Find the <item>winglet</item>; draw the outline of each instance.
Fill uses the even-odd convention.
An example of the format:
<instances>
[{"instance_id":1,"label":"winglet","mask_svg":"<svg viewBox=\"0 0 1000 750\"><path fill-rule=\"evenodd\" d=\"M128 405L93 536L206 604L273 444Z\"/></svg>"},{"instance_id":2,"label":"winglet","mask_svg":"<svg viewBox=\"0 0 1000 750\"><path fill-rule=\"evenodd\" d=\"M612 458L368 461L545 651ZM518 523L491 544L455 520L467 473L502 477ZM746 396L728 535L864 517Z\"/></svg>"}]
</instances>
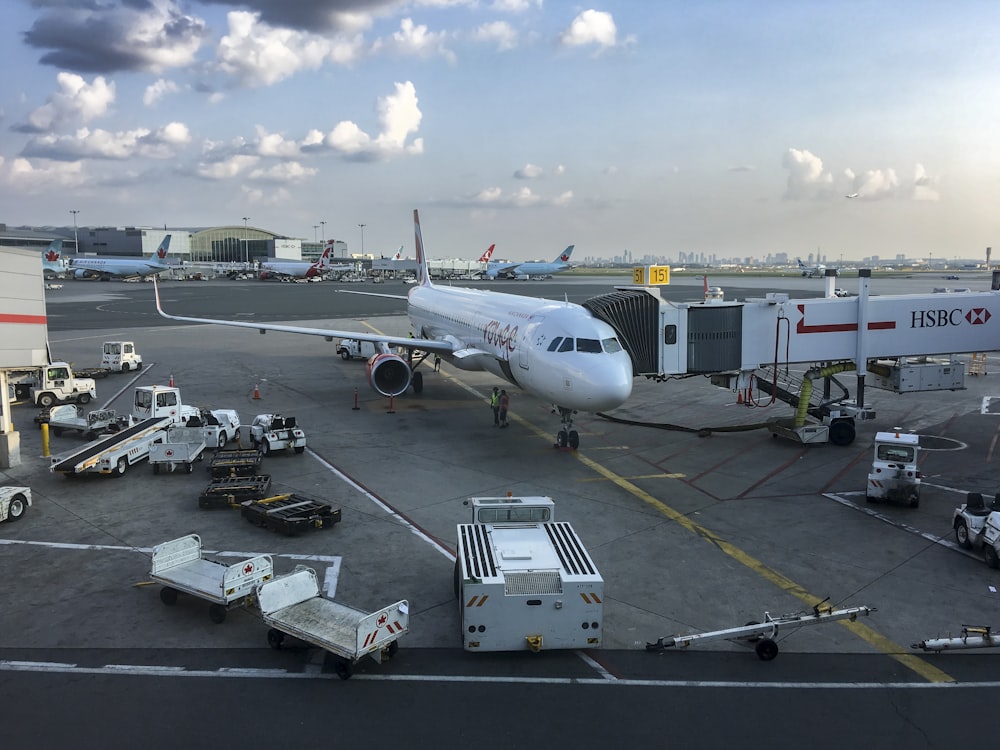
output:
<instances>
[{"instance_id":1,"label":"winglet","mask_svg":"<svg viewBox=\"0 0 1000 750\"><path fill-rule=\"evenodd\" d=\"M421 286L431 286L430 276L428 270L427 260L424 247L419 220L418 210L414 208L415 253L416 251L417 273L417 284Z\"/></svg>"}]
</instances>

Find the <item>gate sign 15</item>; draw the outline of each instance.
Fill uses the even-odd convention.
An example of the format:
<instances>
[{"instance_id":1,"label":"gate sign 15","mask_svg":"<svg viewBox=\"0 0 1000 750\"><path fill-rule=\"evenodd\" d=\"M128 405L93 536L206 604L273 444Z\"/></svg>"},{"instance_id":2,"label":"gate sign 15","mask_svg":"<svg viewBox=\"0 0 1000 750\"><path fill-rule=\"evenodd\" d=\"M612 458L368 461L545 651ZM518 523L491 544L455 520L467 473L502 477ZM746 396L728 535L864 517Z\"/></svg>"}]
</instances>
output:
<instances>
[{"instance_id":1,"label":"gate sign 15","mask_svg":"<svg viewBox=\"0 0 1000 750\"><path fill-rule=\"evenodd\" d=\"M637 285L666 285L670 283L670 266L647 266L633 268L633 283Z\"/></svg>"}]
</instances>

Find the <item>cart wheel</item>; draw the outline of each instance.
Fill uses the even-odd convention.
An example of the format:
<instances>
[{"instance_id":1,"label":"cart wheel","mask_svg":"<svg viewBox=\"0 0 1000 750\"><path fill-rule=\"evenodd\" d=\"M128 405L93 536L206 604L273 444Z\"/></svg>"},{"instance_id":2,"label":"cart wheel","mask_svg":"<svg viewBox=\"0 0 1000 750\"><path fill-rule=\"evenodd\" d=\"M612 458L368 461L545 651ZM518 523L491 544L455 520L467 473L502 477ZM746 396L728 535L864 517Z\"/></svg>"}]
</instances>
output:
<instances>
[{"instance_id":1,"label":"cart wheel","mask_svg":"<svg viewBox=\"0 0 1000 750\"><path fill-rule=\"evenodd\" d=\"M84 439L88 441L92 441L97 438L97 434L92 431L88 431L83 434Z\"/></svg>"},{"instance_id":2,"label":"cart wheel","mask_svg":"<svg viewBox=\"0 0 1000 750\"><path fill-rule=\"evenodd\" d=\"M919 507L919 494L914 493L910 496L909 503L909 507L914 508Z\"/></svg>"},{"instance_id":3,"label":"cart wheel","mask_svg":"<svg viewBox=\"0 0 1000 750\"><path fill-rule=\"evenodd\" d=\"M971 549L972 545L969 535L968 527L964 519L959 519L956 524L955 529L956 540L959 546L964 549Z\"/></svg>"},{"instance_id":4,"label":"cart wheel","mask_svg":"<svg viewBox=\"0 0 1000 750\"><path fill-rule=\"evenodd\" d=\"M294 451L296 454L300 454L304 452L305 448L304 446L296 446L295 448L294 446Z\"/></svg>"},{"instance_id":5,"label":"cart wheel","mask_svg":"<svg viewBox=\"0 0 1000 750\"><path fill-rule=\"evenodd\" d=\"M63 432L63 428L59 427L51 427L51 432L56 436L61 436Z\"/></svg>"},{"instance_id":6,"label":"cart wheel","mask_svg":"<svg viewBox=\"0 0 1000 750\"><path fill-rule=\"evenodd\" d=\"M353 673L351 664L345 660L340 660L336 665L335 670L338 676L343 680L350 679Z\"/></svg>"},{"instance_id":7,"label":"cart wheel","mask_svg":"<svg viewBox=\"0 0 1000 750\"><path fill-rule=\"evenodd\" d=\"M394 656L398 651L398 641L392 641L388 647L388 654L390 658Z\"/></svg>"},{"instance_id":8,"label":"cart wheel","mask_svg":"<svg viewBox=\"0 0 1000 750\"><path fill-rule=\"evenodd\" d=\"M77 400L80 405L84 405L88 404L91 400L90 394L83 393L79 395Z\"/></svg>"},{"instance_id":9,"label":"cart wheel","mask_svg":"<svg viewBox=\"0 0 1000 750\"><path fill-rule=\"evenodd\" d=\"M280 649L284 640L284 633L273 628L267 632L267 638L269 646L274 649Z\"/></svg>"},{"instance_id":10,"label":"cart wheel","mask_svg":"<svg viewBox=\"0 0 1000 750\"><path fill-rule=\"evenodd\" d=\"M226 618L227 612L226 607L214 603L209 606L209 617L213 623L220 624L224 622Z\"/></svg>"},{"instance_id":11,"label":"cart wheel","mask_svg":"<svg viewBox=\"0 0 1000 750\"><path fill-rule=\"evenodd\" d=\"M113 476L119 477L124 475L126 472L128 467L128 463L127 458L123 456L118 461L114 469Z\"/></svg>"},{"instance_id":12,"label":"cart wheel","mask_svg":"<svg viewBox=\"0 0 1000 750\"><path fill-rule=\"evenodd\" d=\"M177 590L169 587L163 587L160 591L160 598L163 603L168 606L172 606L176 603L178 596Z\"/></svg>"},{"instance_id":13,"label":"cart wheel","mask_svg":"<svg viewBox=\"0 0 1000 750\"><path fill-rule=\"evenodd\" d=\"M186 465L186 472L190 474L191 473L193 473L193 468L194 470L193 463L188 462Z\"/></svg>"},{"instance_id":14,"label":"cart wheel","mask_svg":"<svg viewBox=\"0 0 1000 750\"><path fill-rule=\"evenodd\" d=\"M270 452L271 447L269 441L263 440L260 444L260 451L262 455L267 456Z\"/></svg>"},{"instance_id":15,"label":"cart wheel","mask_svg":"<svg viewBox=\"0 0 1000 750\"><path fill-rule=\"evenodd\" d=\"M8 520L12 522L16 521L22 518L27 509L27 501L26 496L22 493L17 493L10 498L8 506Z\"/></svg>"},{"instance_id":16,"label":"cart wheel","mask_svg":"<svg viewBox=\"0 0 1000 750\"><path fill-rule=\"evenodd\" d=\"M159 474L160 465L157 463L153 465L153 471L154 475Z\"/></svg>"},{"instance_id":17,"label":"cart wheel","mask_svg":"<svg viewBox=\"0 0 1000 750\"><path fill-rule=\"evenodd\" d=\"M773 660L778 655L778 646L774 641L768 638L764 638L759 641L755 647L755 650L760 660L765 661Z\"/></svg>"}]
</instances>

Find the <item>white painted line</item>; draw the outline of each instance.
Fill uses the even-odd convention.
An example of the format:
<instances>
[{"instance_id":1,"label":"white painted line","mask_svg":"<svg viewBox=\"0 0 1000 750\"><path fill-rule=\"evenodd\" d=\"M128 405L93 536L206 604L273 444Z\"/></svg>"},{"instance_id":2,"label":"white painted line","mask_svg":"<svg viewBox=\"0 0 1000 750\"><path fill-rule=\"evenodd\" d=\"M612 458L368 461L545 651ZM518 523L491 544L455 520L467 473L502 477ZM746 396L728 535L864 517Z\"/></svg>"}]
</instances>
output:
<instances>
[{"instance_id":1,"label":"white painted line","mask_svg":"<svg viewBox=\"0 0 1000 750\"><path fill-rule=\"evenodd\" d=\"M605 680L612 681L616 681L618 678L613 675L595 660L583 651L577 651L576 654L589 666L602 676Z\"/></svg>"},{"instance_id":2,"label":"white painted line","mask_svg":"<svg viewBox=\"0 0 1000 750\"><path fill-rule=\"evenodd\" d=\"M144 547L134 547L114 545L90 545L70 543L48 542L42 542L26 540L0 539L0 545L20 545L46 547L56 549L95 551L114 551L137 552L151 557L154 548ZM294 560L305 561L326 562L339 569L342 556L310 555L291 553L229 551L217 550L203 550L203 553L221 557L234 557L242 559L246 559L263 555Z\"/></svg>"}]
</instances>

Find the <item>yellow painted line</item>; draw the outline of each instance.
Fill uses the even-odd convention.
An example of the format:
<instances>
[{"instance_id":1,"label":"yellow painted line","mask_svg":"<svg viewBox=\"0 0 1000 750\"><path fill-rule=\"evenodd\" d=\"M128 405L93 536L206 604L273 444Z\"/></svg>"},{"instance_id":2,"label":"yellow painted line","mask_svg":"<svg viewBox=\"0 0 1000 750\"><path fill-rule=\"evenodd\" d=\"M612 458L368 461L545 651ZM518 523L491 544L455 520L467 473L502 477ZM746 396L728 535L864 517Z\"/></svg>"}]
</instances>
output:
<instances>
[{"instance_id":1,"label":"yellow painted line","mask_svg":"<svg viewBox=\"0 0 1000 750\"><path fill-rule=\"evenodd\" d=\"M653 479L683 479L688 475L681 473L657 473L659 474L635 475L621 478L628 480ZM608 478L603 476L580 480L583 482L591 482L608 481Z\"/></svg>"},{"instance_id":2,"label":"yellow painted line","mask_svg":"<svg viewBox=\"0 0 1000 750\"><path fill-rule=\"evenodd\" d=\"M572 451L575 458L605 480L610 481L695 535L714 545L723 552L758 575L806 604L810 609L824 599L808 592L801 586L763 563L638 487L626 478L615 473L578 451ZM955 682L954 678L918 656L908 653L906 649L863 623L844 620L838 622L873 647L930 682L936 683ZM546 441L552 442L552 436L513 412L509 415L509 421L515 422ZM449 373L447 378L470 393L484 400L486 396Z\"/></svg>"}]
</instances>

